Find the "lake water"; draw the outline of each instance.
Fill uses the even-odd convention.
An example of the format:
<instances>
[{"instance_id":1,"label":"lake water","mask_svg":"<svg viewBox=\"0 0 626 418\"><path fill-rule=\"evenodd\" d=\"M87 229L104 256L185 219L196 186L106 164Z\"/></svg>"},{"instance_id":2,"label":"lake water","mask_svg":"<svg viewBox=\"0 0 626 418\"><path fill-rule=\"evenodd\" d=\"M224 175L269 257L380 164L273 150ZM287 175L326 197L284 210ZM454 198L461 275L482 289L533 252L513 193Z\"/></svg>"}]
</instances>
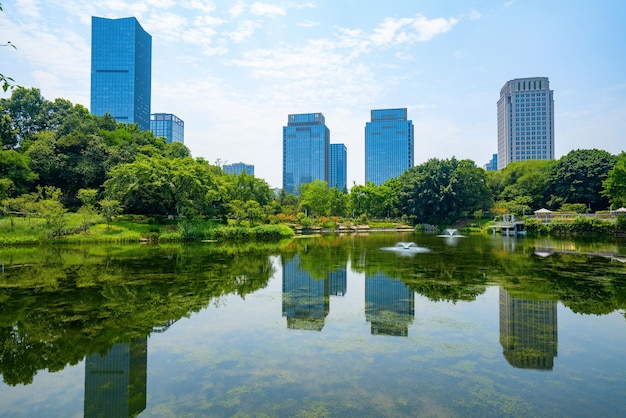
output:
<instances>
[{"instance_id":1,"label":"lake water","mask_svg":"<svg viewBox=\"0 0 626 418\"><path fill-rule=\"evenodd\" d=\"M626 405L626 243L600 243L492 236L444 237L425 235L383 233L366 235L311 237L273 244L226 245L215 243L187 246L102 246L0 249L0 417L132 416L167 417L343 417L624 416ZM396 248L396 242L415 243Z\"/></svg>"}]
</instances>

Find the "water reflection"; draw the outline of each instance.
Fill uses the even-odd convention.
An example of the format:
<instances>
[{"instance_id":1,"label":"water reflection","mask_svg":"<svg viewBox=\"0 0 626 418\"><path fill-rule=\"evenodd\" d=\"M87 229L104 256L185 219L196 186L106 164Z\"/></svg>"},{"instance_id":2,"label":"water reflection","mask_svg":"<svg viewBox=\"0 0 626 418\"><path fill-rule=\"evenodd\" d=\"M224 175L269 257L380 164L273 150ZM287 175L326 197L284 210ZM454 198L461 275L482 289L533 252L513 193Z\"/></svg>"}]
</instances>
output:
<instances>
[{"instance_id":1,"label":"water reflection","mask_svg":"<svg viewBox=\"0 0 626 418\"><path fill-rule=\"evenodd\" d=\"M414 292L409 289L401 280L393 279L382 273L378 273L371 275L366 273L365 282L365 313L366 319L371 325L371 334L378 334L396 336L408 336L408 327L412 324L414 317Z\"/></svg>"},{"instance_id":2,"label":"water reflection","mask_svg":"<svg viewBox=\"0 0 626 418\"><path fill-rule=\"evenodd\" d=\"M330 272L329 276L330 280L330 295L335 296L345 296L347 292L347 270L345 266L337 269L337 270Z\"/></svg>"},{"instance_id":3,"label":"water reflection","mask_svg":"<svg viewBox=\"0 0 626 418\"><path fill-rule=\"evenodd\" d=\"M626 306L626 265L614 259L624 256L624 246L546 242L510 237L465 237L453 247L437 236L380 236L301 240L271 249L214 246L129 250L29 250L35 257L15 249L9 258L0 248L0 263L7 265L0 277L0 370L5 384L0 386L0 415L43 416L36 402L57 407L49 416L131 416L136 414L155 416L412 416L428 402L435 408L424 413L435 416L542 415L541 401L553 412L581 397L595 408L625 403L616 394L624 382L624 310ZM415 257L401 257L379 250L400 240L416 242L433 250ZM72 399L77 410L63 411L62 397L36 390L59 383L79 393ZM566 389L535 398L528 394L555 387ZM151 371L147 374L147 337L151 333ZM557 371L548 375L520 369ZM557 331L557 305L559 309L561 336ZM319 333L295 332L291 329L315 330ZM551 256L536 255L551 248ZM531 409L518 408L528 400ZM562 415L577 415L572 408Z\"/></svg>"},{"instance_id":4,"label":"water reflection","mask_svg":"<svg viewBox=\"0 0 626 418\"><path fill-rule=\"evenodd\" d=\"M146 408L147 372L147 338L136 338L133 342L115 344L103 355L96 353L88 355L85 360L85 374L84 417L134 417Z\"/></svg>"},{"instance_id":5,"label":"water reflection","mask_svg":"<svg viewBox=\"0 0 626 418\"><path fill-rule=\"evenodd\" d=\"M297 329L321 331L324 326L325 319L329 312L330 280L326 278L318 279L313 278L308 272L301 268L299 255L295 255L294 257L287 261L283 258L283 295L282 310L283 314L287 319L287 327L291 329Z\"/></svg>"},{"instance_id":6,"label":"water reflection","mask_svg":"<svg viewBox=\"0 0 626 418\"><path fill-rule=\"evenodd\" d=\"M549 300L536 301L514 297L501 287L499 295L500 315L500 340L503 350L503 355L510 364L517 368L544 370L552 370L554 366L554 359L557 355L558 340L557 319L557 303Z\"/></svg>"}]
</instances>

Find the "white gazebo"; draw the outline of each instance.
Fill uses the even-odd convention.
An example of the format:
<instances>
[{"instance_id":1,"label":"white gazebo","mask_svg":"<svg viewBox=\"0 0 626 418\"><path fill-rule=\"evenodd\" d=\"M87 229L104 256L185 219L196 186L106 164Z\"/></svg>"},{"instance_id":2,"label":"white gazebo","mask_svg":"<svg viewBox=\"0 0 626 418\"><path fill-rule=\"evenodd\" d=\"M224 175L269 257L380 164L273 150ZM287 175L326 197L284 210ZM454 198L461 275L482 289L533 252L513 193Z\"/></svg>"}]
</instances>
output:
<instances>
[{"instance_id":1,"label":"white gazebo","mask_svg":"<svg viewBox=\"0 0 626 418\"><path fill-rule=\"evenodd\" d=\"M546 224L548 221L549 215L553 212L545 208L542 208L533 212L538 219L541 216L539 215L544 215L544 218L543 218Z\"/></svg>"}]
</instances>

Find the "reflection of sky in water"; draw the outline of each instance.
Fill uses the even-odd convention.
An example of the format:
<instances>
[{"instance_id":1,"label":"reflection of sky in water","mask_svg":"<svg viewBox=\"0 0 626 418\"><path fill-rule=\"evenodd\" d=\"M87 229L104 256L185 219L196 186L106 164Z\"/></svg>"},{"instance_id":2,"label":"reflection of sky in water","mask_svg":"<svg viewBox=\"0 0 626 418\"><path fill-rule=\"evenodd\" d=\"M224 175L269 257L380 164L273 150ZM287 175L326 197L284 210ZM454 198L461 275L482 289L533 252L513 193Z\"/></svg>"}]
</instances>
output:
<instances>
[{"instance_id":1,"label":"reflection of sky in water","mask_svg":"<svg viewBox=\"0 0 626 418\"><path fill-rule=\"evenodd\" d=\"M180 319L164 332L154 333L148 338L147 405L141 416L230 416L237 414L280 416L414 416L422 414L440 416L491 416L514 415L560 416L617 415L626 408L622 391L626 380L626 323L622 311L600 316L577 314L555 301L558 333L558 349L552 369L543 371L512 367L504 357L501 342L502 312L500 287L486 285L486 290L471 301L433 301L415 292L410 303L411 311L400 319L408 331L401 337L372 333L372 325L367 319L366 273L347 264L345 287L338 296L329 292L311 298L308 303L322 302L327 309L322 330L288 329L283 310L283 303L296 303L303 295L285 296L281 258L272 257L275 273L267 287L245 296L229 295L222 298L217 306L211 304L201 311ZM56 416L82 416L83 408L85 363L80 363L55 373L40 370L31 386L0 387L0 415L27 416L48 414ZM404 271L409 279L424 258L443 251L458 252L458 265L448 262L446 267L453 280L467 260L460 252L469 239L450 249L437 237L439 243L431 252L407 259L381 254L392 263L408 263ZM509 242L497 238L496 246L519 252L524 241ZM388 310L377 312L376 321L398 321L399 314ZM407 307L404 295L398 306ZM420 274L436 273L422 268ZM380 252L373 252L370 257L381 257ZM506 320L516 320L512 313Z\"/></svg>"}]
</instances>

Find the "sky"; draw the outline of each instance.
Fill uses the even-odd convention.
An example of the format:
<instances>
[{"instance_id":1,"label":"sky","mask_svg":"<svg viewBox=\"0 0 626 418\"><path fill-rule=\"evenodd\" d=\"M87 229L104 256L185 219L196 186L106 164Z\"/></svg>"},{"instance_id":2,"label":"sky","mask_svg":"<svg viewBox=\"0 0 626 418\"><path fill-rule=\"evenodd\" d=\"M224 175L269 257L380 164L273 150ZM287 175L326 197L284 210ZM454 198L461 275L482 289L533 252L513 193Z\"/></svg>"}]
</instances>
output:
<instances>
[{"instance_id":1,"label":"sky","mask_svg":"<svg viewBox=\"0 0 626 418\"><path fill-rule=\"evenodd\" d=\"M194 157L201 157L210 162L254 164L256 176L266 180L271 187L282 187L282 131L289 114L322 112L330 129L331 143L344 143L348 151L348 185L364 184L364 130L372 109L405 108L414 125L416 166L432 158L472 159L481 168L497 150L496 105L501 87L511 78L548 76L555 100L555 158L559 158L575 149L601 149L617 155L626 148L626 0L385 0L267 0L263 1L181 0L104 1L82 0L0 0L0 45L9 41L18 48L0 47L0 73L13 78L18 85L38 88L47 100L62 98L90 107L91 16L118 18L134 16L152 37L152 113L172 113L185 121L185 143Z\"/></svg>"}]
</instances>

